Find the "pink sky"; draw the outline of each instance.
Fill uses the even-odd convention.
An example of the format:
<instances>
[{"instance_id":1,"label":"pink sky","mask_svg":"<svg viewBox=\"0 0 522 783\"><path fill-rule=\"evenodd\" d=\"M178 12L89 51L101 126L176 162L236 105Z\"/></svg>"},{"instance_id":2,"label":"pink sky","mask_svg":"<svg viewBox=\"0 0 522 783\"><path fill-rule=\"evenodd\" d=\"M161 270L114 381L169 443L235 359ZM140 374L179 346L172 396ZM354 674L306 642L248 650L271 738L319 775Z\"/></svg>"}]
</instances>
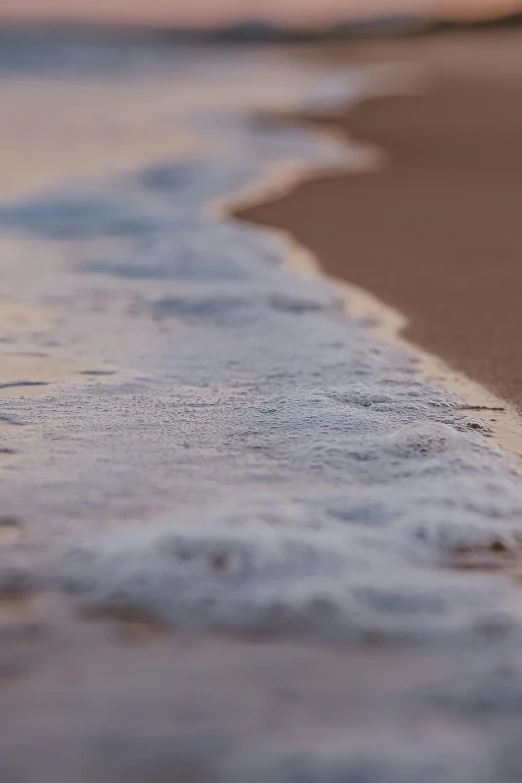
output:
<instances>
[{"instance_id":1,"label":"pink sky","mask_svg":"<svg viewBox=\"0 0 522 783\"><path fill-rule=\"evenodd\" d=\"M522 0L262 0L159 0L0 0L0 17L19 19L78 19L88 21L124 21L136 23L167 24L186 24L216 22L241 17L257 18L261 16L292 24L327 22L335 18L345 18L352 14L366 14L396 10L408 12L420 12L433 10L443 14L471 14L500 13L522 8Z\"/></svg>"}]
</instances>

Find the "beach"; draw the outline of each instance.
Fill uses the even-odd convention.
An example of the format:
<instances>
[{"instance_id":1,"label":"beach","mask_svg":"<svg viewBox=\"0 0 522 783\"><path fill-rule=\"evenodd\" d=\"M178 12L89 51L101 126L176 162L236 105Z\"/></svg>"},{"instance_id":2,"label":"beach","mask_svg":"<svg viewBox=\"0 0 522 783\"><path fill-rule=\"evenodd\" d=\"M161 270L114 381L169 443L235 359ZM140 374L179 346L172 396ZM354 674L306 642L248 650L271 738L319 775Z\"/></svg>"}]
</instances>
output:
<instances>
[{"instance_id":1,"label":"beach","mask_svg":"<svg viewBox=\"0 0 522 783\"><path fill-rule=\"evenodd\" d=\"M331 47L327 56L350 62L407 62L418 66L422 81L417 94L390 96L363 101L341 113L303 118L323 129L340 131L358 142L376 147L382 154L382 165L361 174L330 172L304 183L282 198L242 213L246 220L287 230L315 254L326 273L373 292L382 302L400 311L408 321L401 335L519 408L522 404L522 353L520 349L521 322L519 295L522 278L522 239L518 206L522 187L521 146L522 34L516 30L500 34L455 34L424 41L415 38L385 43L370 43Z\"/></svg>"},{"instance_id":2,"label":"beach","mask_svg":"<svg viewBox=\"0 0 522 783\"><path fill-rule=\"evenodd\" d=\"M352 280L351 267L328 267L326 235L338 261L373 248L374 280L388 279L370 230L390 192L382 160L340 134L361 111L361 137L370 132L364 111L396 99L363 100L389 91L405 71L403 52L354 51L276 47L189 47L143 38L99 38L16 35L1 52L0 91L8 112L1 131L7 175L0 190L0 670L0 780L30 783L353 783L511 783L522 764L518 734L522 687L520 586L522 486L516 463L496 442L487 420L449 387L423 376L409 351L345 305L346 289L320 270ZM383 176L383 185L344 204L351 187L370 187ZM383 116L375 143L386 144L390 132ZM387 298L368 278L368 291ZM385 243L392 253L403 234Z\"/></svg>"}]
</instances>

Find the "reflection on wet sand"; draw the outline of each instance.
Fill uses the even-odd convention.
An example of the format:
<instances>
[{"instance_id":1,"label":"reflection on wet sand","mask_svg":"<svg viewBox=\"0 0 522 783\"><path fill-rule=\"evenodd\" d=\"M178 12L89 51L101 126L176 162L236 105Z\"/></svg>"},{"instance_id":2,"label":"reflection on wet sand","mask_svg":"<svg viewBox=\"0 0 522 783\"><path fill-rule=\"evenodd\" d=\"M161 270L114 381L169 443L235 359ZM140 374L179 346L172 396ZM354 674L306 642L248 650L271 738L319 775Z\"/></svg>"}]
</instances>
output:
<instances>
[{"instance_id":1,"label":"reflection on wet sand","mask_svg":"<svg viewBox=\"0 0 522 783\"><path fill-rule=\"evenodd\" d=\"M69 178L91 178L141 166L153 157L172 159L197 149L197 138L174 126L172 85L167 81L146 97L141 90L140 101L135 100L135 84L79 82L72 91L70 82L49 78L43 79L38 83L17 80L15 90L10 79L0 80L0 98L4 117L0 131L0 169L2 173L0 200L13 199L52 185L58 186ZM38 134L34 133L35 122L41 130Z\"/></svg>"},{"instance_id":2,"label":"reflection on wet sand","mask_svg":"<svg viewBox=\"0 0 522 783\"><path fill-rule=\"evenodd\" d=\"M18 304L9 304L0 302L0 334L12 332L39 332L46 331L52 328L54 324L54 319L49 311L41 307Z\"/></svg>"},{"instance_id":3,"label":"reflection on wet sand","mask_svg":"<svg viewBox=\"0 0 522 783\"><path fill-rule=\"evenodd\" d=\"M32 396L48 393L50 384L68 380L80 374L83 369L72 361L38 353L18 354L7 354L0 354L0 397Z\"/></svg>"}]
</instances>

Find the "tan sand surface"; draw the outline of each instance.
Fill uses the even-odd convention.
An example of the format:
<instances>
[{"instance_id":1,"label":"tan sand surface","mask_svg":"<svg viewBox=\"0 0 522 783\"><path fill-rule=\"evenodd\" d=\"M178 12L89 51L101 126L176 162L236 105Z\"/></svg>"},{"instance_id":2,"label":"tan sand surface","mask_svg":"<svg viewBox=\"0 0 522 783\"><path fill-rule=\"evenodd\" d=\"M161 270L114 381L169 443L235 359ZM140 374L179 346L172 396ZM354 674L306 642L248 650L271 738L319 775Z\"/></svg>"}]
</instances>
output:
<instances>
[{"instance_id":1,"label":"tan sand surface","mask_svg":"<svg viewBox=\"0 0 522 783\"><path fill-rule=\"evenodd\" d=\"M376 295L380 301L404 314L406 323L401 335L516 406L522 406L522 310L519 299L522 288L522 233L519 214L522 194L522 35L512 33L501 36L466 36L331 48L327 55L353 62L414 62L425 68L427 79L424 95L375 98L327 117L304 119L384 149L384 166L367 172L326 174L301 184L289 194L239 214L252 221L286 230L317 256L324 270Z\"/></svg>"}]
</instances>

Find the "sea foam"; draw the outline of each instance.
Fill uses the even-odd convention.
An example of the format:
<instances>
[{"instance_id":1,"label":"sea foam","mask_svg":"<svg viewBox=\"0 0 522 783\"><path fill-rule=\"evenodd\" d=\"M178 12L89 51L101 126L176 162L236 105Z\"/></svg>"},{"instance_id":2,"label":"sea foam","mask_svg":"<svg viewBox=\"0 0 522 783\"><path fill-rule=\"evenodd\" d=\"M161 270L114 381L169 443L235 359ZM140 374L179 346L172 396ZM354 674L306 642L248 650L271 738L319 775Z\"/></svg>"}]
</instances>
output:
<instances>
[{"instance_id":1,"label":"sea foam","mask_svg":"<svg viewBox=\"0 0 522 783\"><path fill-rule=\"evenodd\" d=\"M7 701L11 721L2 741L5 781L270 781L313 783L513 780L521 759L514 736L520 707L520 598L516 584L495 571L515 565L522 532L522 485L511 460L460 409L459 399L417 378L410 358L373 338L361 322L343 313L335 284L290 272L285 263L290 248L284 238L212 214L210 204L250 185L272 165L292 160L304 167L346 164L342 145L304 129L277 129L252 117L257 110L354 99L364 91L364 74L306 64L279 53L175 50L133 69L132 102L141 102L148 159L122 171L103 171L84 183L67 171L63 183L1 204L2 295L51 309L55 325L45 333L12 337L8 350L76 358L85 374L46 387L42 396L4 399L5 416L19 426L2 428L2 439L21 458L2 474L2 508L21 521L21 538L0 551L0 590L65 603L73 637L44 617L35 637L24 624L5 631L5 669L25 678L24 696L13 686ZM92 113L92 135L119 134L123 141L136 120L122 91L128 76L115 51L88 74L63 68L64 50L57 66L35 74L24 57L9 63L3 83L24 80L24 96L46 98L68 90L72 101L111 100L114 126L107 127L99 108ZM133 650L99 640L93 628L78 618L108 618L116 628L128 621L167 633L153 644ZM181 127L198 135L201 153L177 160L155 156L156 132ZM38 105L24 104L38 135ZM26 657L27 638L38 639L38 655ZM58 125L72 119L66 104Z\"/></svg>"}]
</instances>

